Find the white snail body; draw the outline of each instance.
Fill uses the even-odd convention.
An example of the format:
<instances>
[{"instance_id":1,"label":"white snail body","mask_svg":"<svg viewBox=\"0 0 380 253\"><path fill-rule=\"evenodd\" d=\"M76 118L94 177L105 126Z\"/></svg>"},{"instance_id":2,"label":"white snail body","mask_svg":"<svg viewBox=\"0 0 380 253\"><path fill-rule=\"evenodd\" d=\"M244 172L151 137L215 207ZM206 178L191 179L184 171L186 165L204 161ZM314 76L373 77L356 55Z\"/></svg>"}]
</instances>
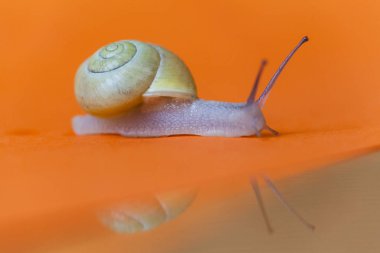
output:
<instances>
[{"instance_id":1,"label":"white snail body","mask_svg":"<svg viewBox=\"0 0 380 253\"><path fill-rule=\"evenodd\" d=\"M73 120L73 125L77 134L97 134L101 133L118 134L131 137L137 137L141 136L146 137L165 136L186 134L208 136L224 136L228 137L241 136L246 136L258 134L265 125L265 120L258 106L247 106L242 103L227 103L212 101L206 101L198 99L191 100L162 97L161 98L145 99L143 104L126 114L114 117L112 119L95 117L89 115L76 117Z\"/></svg>"},{"instance_id":2,"label":"white snail body","mask_svg":"<svg viewBox=\"0 0 380 253\"><path fill-rule=\"evenodd\" d=\"M120 204L102 212L100 218L104 225L105 225L112 230L119 233L133 233L147 231L159 226L159 225L175 218L186 210L192 203L196 196L196 190L192 189L179 189L171 191L158 193L129 199Z\"/></svg>"},{"instance_id":3,"label":"white snail body","mask_svg":"<svg viewBox=\"0 0 380 253\"><path fill-rule=\"evenodd\" d=\"M75 82L75 92L77 100L83 109L91 115L73 117L73 128L76 134L117 134L133 137L150 137L188 134L192 135L236 137L241 136L259 135L264 128L276 134L276 132L268 127L261 110L271 89L282 70L296 50L309 39L305 36L283 62L265 89L262 95L255 102L255 97L260 76L266 62L262 64L254 86L246 103L230 103L198 99L195 85L191 73L183 62L174 54L160 47L135 41L122 41L114 43L100 49L80 66L77 72Z\"/></svg>"}]
</instances>

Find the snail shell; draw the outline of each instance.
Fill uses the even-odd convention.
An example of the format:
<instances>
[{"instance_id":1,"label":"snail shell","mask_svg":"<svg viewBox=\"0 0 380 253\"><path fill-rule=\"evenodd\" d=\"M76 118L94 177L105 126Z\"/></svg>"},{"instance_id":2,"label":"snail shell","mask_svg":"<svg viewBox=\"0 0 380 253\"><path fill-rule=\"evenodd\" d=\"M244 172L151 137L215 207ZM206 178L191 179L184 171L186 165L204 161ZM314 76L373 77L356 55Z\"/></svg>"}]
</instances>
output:
<instances>
[{"instance_id":1,"label":"snail shell","mask_svg":"<svg viewBox=\"0 0 380 253\"><path fill-rule=\"evenodd\" d=\"M177 189L177 190L133 198L125 201L119 205L102 212L100 216L102 223L112 230L119 233L133 233L145 231L152 229L167 221L174 219L183 212L190 206L196 195L196 190L192 189Z\"/></svg>"},{"instance_id":2,"label":"snail shell","mask_svg":"<svg viewBox=\"0 0 380 253\"><path fill-rule=\"evenodd\" d=\"M80 66L76 74L75 81L75 94L78 102L85 111L96 116L107 116L120 114L142 102L144 96L165 96L172 97L193 98L197 98L197 93L193 78L188 68L180 58L171 52L158 46L136 41L125 41L115 42L103 47L96 52Z\"/></svg>"}]
</instances>

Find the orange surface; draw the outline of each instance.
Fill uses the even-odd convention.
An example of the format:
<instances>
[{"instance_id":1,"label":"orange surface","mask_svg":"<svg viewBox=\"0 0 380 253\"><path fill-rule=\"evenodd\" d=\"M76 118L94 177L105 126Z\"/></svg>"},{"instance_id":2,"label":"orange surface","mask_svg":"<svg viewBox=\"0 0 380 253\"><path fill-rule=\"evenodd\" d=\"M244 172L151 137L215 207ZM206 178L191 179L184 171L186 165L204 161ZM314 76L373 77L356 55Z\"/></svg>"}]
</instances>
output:
<instances>
[{"instance_id":1,"label":"orange surface","mask_svg":"<svg viewBox=\"0 0 380 253\"><path fill-rule=\"evenodd\" d=\"M2 205L0 213L0 224L12 224L25 219L32 222L34 217L87 204L124 196L131 193L184 184L235 174L263 171L275 178L287 176L317 165L331 162L380 144L380 76L377 71L380 64L380 34L379 2L370 0L356 1L331 0L311 1L247 1L177 1L173 0L149 1L116 0L100 1L48 0L22 1L17 0L2 3L0 22L1 29L0 122L0 201ZM70 129L70 117L82 112L75 100L73 92L73 79L76 69L83 60L104 44L121 39L137 39L161 45L180 55L191 68L197 82L200 97L213 100L242 101L247 97L261 59L265 57L270 61L264 74L262 88L285 56L304 34L311 39L291 61L268 100L264 112L270 125L282 133L280 137L252 138L210 138L185 136L153 139L130 139L113 136L76 137Z\"/></svg>"}]
</instances>

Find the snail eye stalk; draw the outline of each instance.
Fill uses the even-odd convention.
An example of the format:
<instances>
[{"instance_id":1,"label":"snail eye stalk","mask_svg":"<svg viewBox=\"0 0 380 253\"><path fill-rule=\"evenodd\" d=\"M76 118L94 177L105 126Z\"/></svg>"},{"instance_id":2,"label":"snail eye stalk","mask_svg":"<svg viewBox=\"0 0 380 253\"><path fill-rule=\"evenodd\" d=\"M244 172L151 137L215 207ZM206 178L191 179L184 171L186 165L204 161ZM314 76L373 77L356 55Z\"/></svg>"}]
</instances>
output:
<instances>
[{"instance_id":1,"label":"snail eye stalk","mask_svg":"<svg viewBox=\"0 0 380 253\"><path fill-rule=\"evenodd\" d=\"M249 96L246 103L247 103L247 105L254 103L258 88L260 79L265 66L266 66L267 62L266 60L262 60L259 70L258 75L257 73L256 79L253 86Z\"/></svg>"},{"instance_id":2,"label":"snail eye stalk","mask_svg":"<svg viewBox=\"0 0 380 253\"><path fill-rule=\"evenodd\" d=\"M269 82L265 89L260 97L257 102L261 108L263 107L266 101L268 96L276 81L279 76L288 62L299 48L306 42L309 40L307 36L304 36L301 40L296 46L284 60Z\"/></svg>"}]
</instances>

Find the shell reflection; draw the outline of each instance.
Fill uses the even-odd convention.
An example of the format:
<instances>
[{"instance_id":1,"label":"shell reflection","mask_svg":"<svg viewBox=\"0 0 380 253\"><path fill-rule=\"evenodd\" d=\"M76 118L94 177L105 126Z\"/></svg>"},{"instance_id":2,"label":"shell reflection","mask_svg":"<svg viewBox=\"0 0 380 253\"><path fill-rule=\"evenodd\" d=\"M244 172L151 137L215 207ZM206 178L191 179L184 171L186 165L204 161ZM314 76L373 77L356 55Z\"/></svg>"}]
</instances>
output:
<instances>
[{"instance_id":1,"label":"shell reflection","mask_svg":"<svg viewBox=\"0 0 380 253\"><path fill-rule=\"evenodd\" d=\"M102 223L112 230L118 233L135 233L150 230L170 220L175 218L188 208L196 197L196 190L192 188L190 189L180 189L141 196L131 198L102 212L100 216Z\"/></svg>"}]
</instances>

